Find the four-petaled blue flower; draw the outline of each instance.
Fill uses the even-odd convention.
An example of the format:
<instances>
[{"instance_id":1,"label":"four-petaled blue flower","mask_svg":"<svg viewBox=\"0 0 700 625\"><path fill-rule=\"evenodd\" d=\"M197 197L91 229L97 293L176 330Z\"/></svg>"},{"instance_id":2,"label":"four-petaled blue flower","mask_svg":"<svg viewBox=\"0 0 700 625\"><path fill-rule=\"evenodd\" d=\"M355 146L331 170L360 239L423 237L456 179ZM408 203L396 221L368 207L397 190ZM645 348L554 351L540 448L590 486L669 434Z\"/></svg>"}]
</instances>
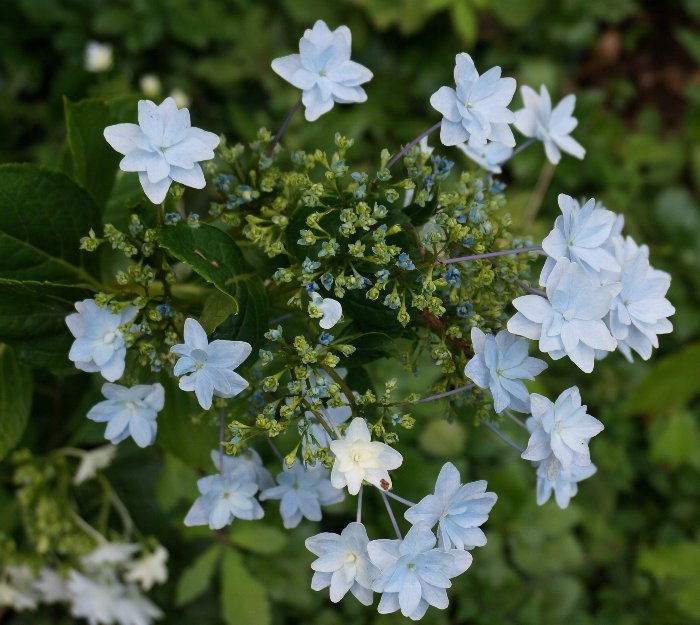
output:
<instances>
[{"instance_id":1,"label":"four-petaled blue flower","mask_svg":"<svg viewBox=\"0 0 700 625\"><path fill-rule=\"evenodd\" d=\"M486 491L487 483L483 480L477 481L462 485L459 472L453 464L448 462L442 467L436 482L434 494L428 495L405 512L404 517L413 525L421 523L431 528L438 524L437 534L440 548L446 550L453 549L470 549L486 545L486 536L479 526L486 522L489 514L497 499L497 494Z\"/></svg>"},{"instance_id":2,"label":"four-petaled blue flower","mask_svg":"<svg viewBox=\"0 0 700 625\"><path fill-rule=\"evenodd\" d=\"M406 252L402 252L398 257L396 264L396 266L402 269L407 270L415 270L415 265Z\"/></svg>"}]
</instances>

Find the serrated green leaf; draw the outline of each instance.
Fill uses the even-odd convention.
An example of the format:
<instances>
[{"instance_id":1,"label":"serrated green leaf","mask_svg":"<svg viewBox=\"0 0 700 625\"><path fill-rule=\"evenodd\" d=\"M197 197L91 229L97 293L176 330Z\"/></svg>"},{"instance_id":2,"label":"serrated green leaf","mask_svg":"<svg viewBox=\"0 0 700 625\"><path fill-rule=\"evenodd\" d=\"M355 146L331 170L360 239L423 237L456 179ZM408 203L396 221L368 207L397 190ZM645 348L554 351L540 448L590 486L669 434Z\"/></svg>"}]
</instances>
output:
<instances>
[{"instance_id":1,"label":"serrated green leaf","mask_svg":"<svg viewBox=\"0 0 700 625\"><path fill-rule=\"evenodd\" d=\"M26 427L31 407L32 393L32 379L30 370L19 362L14 350L8 345L0 344L0 461L4 458L18 443Z\"/></svg>"},{"instance_id":2,"label":"serrated green leaf","mask_svg":"<svg viewBox=\"0 0 700 625\"><path fill-rule=\"evenodd\" d=\"M271 621L269 601L265 588L262 583L251 575L245 568L240 554L229 548L224 554L222 565L222 576L221 593L222 615L226 623L230 625L269 625Z\"/></svg>"},{"instance_id":3,"label":"serrated green leaf","mask_svg":"<svg viewBox=\"0 0 700 625\"><path fill-rule=\"evenodd\" d=\"M201 555L187 568L183 572L179 578L177 584L175 598L175 604L179 607L184 605L194 600L205 592L211 584L211 581L220 558L221 554L221 547L217 545L210 548Z\"/></svg>"}]
</instances>

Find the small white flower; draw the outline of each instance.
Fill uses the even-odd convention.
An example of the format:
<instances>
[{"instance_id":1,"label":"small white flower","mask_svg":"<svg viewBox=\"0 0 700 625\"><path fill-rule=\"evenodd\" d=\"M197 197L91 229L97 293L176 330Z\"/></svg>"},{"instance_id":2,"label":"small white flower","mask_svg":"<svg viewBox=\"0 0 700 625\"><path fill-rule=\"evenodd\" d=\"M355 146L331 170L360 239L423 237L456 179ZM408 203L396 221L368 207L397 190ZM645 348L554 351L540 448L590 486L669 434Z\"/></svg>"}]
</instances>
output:
<instances>
[{"instance_id":1,"label":"small white flower","mask_svg":"<svg viewBox=\"0 0 700 625\"><path fill-rule=\"evenodd\" d=\"M342 316L342 305L337 300L330 298L324 298L319 294L315 292L311 294L311 303L309 304L308 311L311 317L316 318L320 317L319 326L323 329L329 329L335 326L340 320Z\"/></svg>"},{"instance_id":2,"label":"small white flower","mask_svg":"<svg viewBox=\"0 0 700 625\"><path fill-rule=\"evenodd\" d=\"M548 256L540 276L540 284L545 285L558 259L566 258L579 264L587 271L592 278L599 279L600 271L615 272L620 270L620 266L614 255L608 250L610 238L619 224L617 217L613 212L596 203L595 199L590 199L582 206L570 196L560 193L558 201L562 214L555 221L554 227L543 241L541 246Z\"/></svg>"},{"instance_id":3,"label":"small white flower","mask_svg":"<svg viewBox=\"0 0 700 625\"><path fill-rule=\"evenodd\" d=\"M159 96L162 90L162 85L158 76L154 74L144 74L139 81L139 87L144 95L150 98L155 98Z\"/></svg>"},{"instance_id":4,"label":"small white flower","mask_svg":"<svg viewBox=\"0 0 700 625\"><path fill-rule=\"evenodd\" d=\"M337 603L350 591L363 605L370 606L373 598L372 583L380 571L370 562L367 547L369 542L366 529L360 522L347 524L340 535L326 532L307 538L305 544L307 549L318 557L310 566L314 572L310 588L317 591L329 588L331 601Z\"/></svg>"},{"instance_id":5,"label":"small white flower","mask_svg":"<svg viewBox=\"0 0 700 625\"><path fill-rule=\"evenodd\" d=\"M130 564L125 574L125 581L133 583L138 583L143 590L148 591L156 584L162 584L166 582L168 578L167 559L168 561L168 551L160 544L153 552L144 556Z\"/></svg>"},{"instance_id":6,"label":"small white flower","mask_svg":"<svg viewBox=\"0 0 700 625\"><path fill-rule=\"evenodd\" d=\"M16 611L36 610L40 597L34 585L36 579L32 570L27 565L14 565L8 567L4 570L0 570L0 607L8 606Z\"/></svg>"},{"instance_id":7,"label":"small white flower","mask_svg":"<svg viewBox=\"0 0 700 625\"><path fill-rule=\"evenodd\" d=\"M195 188L205 188L205 178L199 162L214 158L214 150L219 143L219 137L213 133L191 126L189 111L185 108L179 109L173 97L168 97L159 106L148 100L140 100L138 104L138 124L123 123L105 127L104 136L111 147L124 156L120 163L120 170L127 172L138 172L140 182L149 200L157 204L162 203L173 181Z\"/></svg>"},{"instance_id":8,"label":"small white flower","mask_svg":"<svg viewBox=\"0 0 700 625\"><path fill-rule=\"evenodd\" d=\"M42 602L50 604L61 603L69 600L70 594L68 590L67 579L55 570L44 566L40 571L33 585L35 589L39 592Z\"/></svg>"},{"instance_id":9,"label":"small white flower","mask_svg":"<svg viewBox=\"0 0 700 625\"><path fill-rule=\"evenodd\" d=\"M305 116L308 121L314 121L332 109L335 102L343 104L365 102L368 96L360 85L369 81L373 77L372 72L360 64L350 60L351 44L351 33L347 26L341 26L332 32L323 20L317 20L312 29L306 30L299 44L300 53L277 58L272 61L272 69L285 80L302 91L302 101L305 107Z\"/></svg>"},{"instance_id":10,"label":"small white flower","mask_svg":"<svg viewBox=\"0 0 700 625\"><path fill-rule=\"evenodd\" d=\"M306 468L298 461L290 468L283 466L283 472L277 475L278 486L274 486L263 491L259 496L259 500L280 500L280 511L285 529L295 528L303 518L313 521L320 521L322 517L321 505L330 505L342 501L344 497L343 492L333 487L328 479L328 471L323 466Z\"/></svg>"},{"instance_id":11,"label":"small white flower","mask_svg":"<svg viewBox=\"0 0 700 625\"><path fill-rule=\"evenodd\" d=\"M102 392L106 399L92 407L87 413L87 417L96 422L106 422L105 438L114 444L118 444L130 436L139 447L146 447L154 443L157 431L157 413L164 408L164 387L159 383L148 385L136 385L130 388L121 385L105 383L102 387Z\"/></svg>"},{"instance_id":12,"label":"small white flower","mask_svg":"<svg viewBox=\"0 0 700 625\"><path fill-rule=\"evenodd\" d=\"M403 458L400 453L384 443L377 441L371 441L371 435L366 421L362 418L356 416L347 428L342 438L331 441L330 448L335 457L331 475L331 484L339 490L347 486L349 494L357 495L364 480L382 490L389 490L391 486L391 479L388 472L401 466Z\"/></svg>"},{"instance_id":13,"label":"small white flower","mask_svg":"<svg viewBox=\"0 0 700 625\"><path fill-rule=\"evenodd\" d=\"M531 434L526 450L520 455L524 459L534 461L545 461L553 455L563 469L568 469L573 465L585 467L591 463L588 445L590 440L605 428L601 422L587 413L587 406L582 404L579 389L574 386L562 392L554 403L547 398L538 394L531 394L531 403L532 417L527 420L527 426ZM549 465L549 475L552 479L556 470L556 465Z\"/></svg>"},{"instance_id":14,"label":"small white flower","mask_svg":"<svg viewBox=\"0 0 700 625\"><path fill-rule=\"evenodd\" d=\"M85 49L84 58L84 66L87 71L95 73L100 73L108 71L112 67L113 61L113 48L111 44L94 41L88 41Z\"/></svg>"},{"instance_id":15,"label":"small white flower","mask_svg":"<svg viewBox=\"0 0 700 625\"><path fill-rule=\"evenodd\" d=\"M116 622L117 606L123 595L123 587L114 577L108 581L102 579L84 575L75 570L69 571L68 590L70 595L71 611L72 616L86 619L90 625L108 625Z\"/></svg>"},{"instance_id":16,"label":"small white flower","mask_svg":"<svg viewBox=\"0 0 700 625\"><path fill-rule=\"evenodd\" d=\"M489 142L485 145L471 145L467 143L458 144L456 147L485 170L491 173L498 174L502 173L501 165L509 159L513 153L513 149L501 143L495 142Z\"/></svg>"},{"instance_id":17,"label":"small white flower","mask_svg":"<svg viewBox=\"0 0 700 625\"><path fill-rule=\"evenodd\" d=\"M613 338L603 320L608 313L613 299L622 288L619 283L601 286L590 279L581 266L566 259L559 259L546 283L546 297L528 295L516 298L512 303L518 311L508 322L507 327L510 332L539 342L539 349L556 360L566 355L587 374L593 370L596 350L613 351L618 342Z\"/></svg>"},{"instance_id":18,"label":"small white flower","mask_svg":"<svg viewBox=\"0 0 700 625\"><path fill-rule=\"evenodd\" d=\"M494 410L499 413L508 408L521 412L530 412L529 393L522 380L532 380L548 366L544 361L528 356L528 340L514 336L504 329L495 336L485 334L475 326L470 333L475 356L466 365L464 372L479 388L490 389L494 403Z\"/></svg>"},{"instance_id":19,"label":"small white flower","mask_svg":"<svg viewBox=\"0 0 700 625\"><path fill-rule=\"evenodd\" d=\"M194 391L200 406L206 410L211 407L214 395L225 398L230 398L240 393L248 387L248 382L233 370L244 362L253 350L249 343L241 341L217 340L209 343L206 333L200 324L195 319L189 318L184 323L184 343L172 346L170 351L180 356L173 370L175 376L182 376L179 381L179 387L186 391Z\"/></svg>"},{"instance_id":20,"label":"small white flower","mask_svg":"<svg viewBox=\"0 0 700 625\"><path fill-rule=\"evenodd\" d=\"M465 53L457 54L454 75L456 90L446 86L442 87L430 97L430 103L443 117L440 136L442 143L447 146L454 146L468 141L472 145L484 145L489 140L503 144L507 147L515 147L515 141L512 131L508 125L514 121L514 114L507 108L513 97L517 85L513 78L501 78L501 67L494 67L480 76L471 57Z\"/></svg>"},{"instance_id":21,"label":"small white flower","mask_svg":"<svg viewBox=\"0 0 700 625\"><path fill-rule=\"evenodd\" d=\"M591 463L585 466L572 465L567 469L551 470L549 462L543 461L538 465L537 472L536 500L538 505L544 505L550 498L553 492L557 505L562 509L567 508L572 497L576 495L578 488L577 483L591 477L597 470L595 465Z\"/></svg>"},{"instance_id":22,"label":"small white flower","mask_svg":"<svg viewBox=\"0 0 700 625\"><path fill-rule=\"evenodd\" d=\"M94 300L87 299L74 304L78 312L68 315L65 321L70 331L75 338L69 353L69 359L75 363L76 368L89 372L100 372L104 378L112 383L123 375L125 365L126 347L120 328L132 320L139 310L129 305L122 309L120 313L114 313L97 305Z\"/></svg>"},{"instance_id":23,"label":"small white flower","mask_svg":"<svg viewBox=\"0 0 700 625\"><path fill-rule=\"evenodd\" d=\"M561 159L561 150L579 159L585 157L585 149L569 135L576 127L578 122L572 114L575 106L576 99L575 95L571 94L565 97L552 109L550 94L546 87L542 84L539 97L533 89L527 86L520 87L525 107L515 112L515 126L524 136L534 138L543 142L547 157L552 164L557 164Z\"/></svg>"},{"instance_id":24,"label":"small white flower","mask_svg":"<svg viewBox=\"0 0 700 625\"><path fill-rule=\"evenodd\" d=\"M140 550L137 544L130 543L108 542L100 545L90 552L81 558L81 563L87 567L99 567L103 565L121 565L131 561L133 555Z\"/></svg>"},{"instance_id":25,"label":"small white flower","mask_svg":"<svg viewBox=\"0 0 700 625\"><path fill-rule=\"evenodd\" d=\"M110 465L117 451L117 447L113 445L106 445L101 447L85 452L81 459L78 469L74 477L73 482L76 486L84 482L94 478L98 472Z\"/></svg>"}]
</instances>

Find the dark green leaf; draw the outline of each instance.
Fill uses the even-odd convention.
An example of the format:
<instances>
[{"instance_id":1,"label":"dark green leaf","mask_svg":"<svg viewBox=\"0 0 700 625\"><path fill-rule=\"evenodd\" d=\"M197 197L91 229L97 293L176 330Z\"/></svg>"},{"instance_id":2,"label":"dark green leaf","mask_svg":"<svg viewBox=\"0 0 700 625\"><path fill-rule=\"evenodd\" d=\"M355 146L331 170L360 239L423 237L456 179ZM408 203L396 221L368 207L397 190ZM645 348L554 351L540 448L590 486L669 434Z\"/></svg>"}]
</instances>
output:
<instances>
[{"instance_id":1,"label":"dark green leaf","mask_svg":"<svg viewBox=\"0 0 700 625\"><path fill-rule=\"evenodd\" d=\"M229 548L224 555L222 566L222 582L221 591L222 613L225 622L230 625L269 625L271 621L269 601L265 588L262 583L253 577L245 568L240 554Z\"/></svg>"},{"instance_id":2,"label":"dark green leaf","mask_svg":"<svg viewBox=\"0 0 700 625\"><path fill-rule=\"evenodd\" d=\"M237 302L233 300L228 296L217 290L210 294L205 301L200 318L200 322L207 333L210 334L224 322L229 316L234 315L238 312L238 307Z\"/></svg>"},{"instance_id":3,"label":"dark green leaf","mask_svg":"<svg viewBox=\"0 0 700 625\"><path fill-rule=\"evenodd\" d=\"M200 596L208 589L211 584L213 575L221 555L221 547L217 545L210 548L201 555L187 568L183 572L179 578L177 584L175 599L175 604L179 607L188 603Z\"/></svg>"},{"instance_id":4,"label":"dark green leaf","mask_svg":"<svg viewBox=\"0 0 700 625\"><path fill-rule=\"evenodd\" d=\"M0 344L0 461L18 444L26 426L31 408L32 392L32 379L30 370L19 362L17 356L9 345Z\"/></svg>"},{"instance_id":5,"label":"dark green leaf","mask_svg":"<svg viewBox=\"0 0 700 625\"><path fill-rule=\"evenodd\" d=\"M336 337L337 342L347 343L355 347L356 351L349 356L340 358L342 366L352 367L369 363L374 361L380 358L387 357L394 344L394 340L389 335L378 332L365 332L357 331L351 323L343 331L340 335Z\"/></svg>"},{"instance_id":6,"label":"dark green leaf","mask_svg":"<svg viewBox=\"0 0 700 625\"><path fill-rule=\"evenodd\" d=\"M237 521L232 527L230 534L231 543L251 552L266 555L277 553L283 549L287 543L286 534L278 528L265 525L258 521L250 522L245 522Z\"/></svg>"}]
</instances>

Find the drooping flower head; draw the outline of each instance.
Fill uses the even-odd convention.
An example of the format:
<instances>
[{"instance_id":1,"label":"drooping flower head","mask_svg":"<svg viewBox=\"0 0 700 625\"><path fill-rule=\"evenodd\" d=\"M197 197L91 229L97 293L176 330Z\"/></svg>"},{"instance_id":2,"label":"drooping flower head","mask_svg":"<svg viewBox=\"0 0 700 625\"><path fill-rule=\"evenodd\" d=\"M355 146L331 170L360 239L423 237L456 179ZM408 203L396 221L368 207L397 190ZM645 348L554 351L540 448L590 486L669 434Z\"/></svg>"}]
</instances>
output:
<instances>
[{"instance_id":1,"label":"drooping flower head","mask_svg":"<svg viewBox=\"0 0 700 625\"><path fill-rule=\"evenodd\" d=\"M87 414L88 419L98 422L107 422L105 433L105 438L116 445L130 436L140 448L154 444L157 431L157 413L164 409L164 387L159 383L151 385L136 385L130 388L121 385L105 383L102 387L102 392L106 399L92 407Z\"/></svg>"},{"instance_id":2,"label":"drooping flower head","mask_svg":"<svg viewBox=\"0 0 700 625\"><path fill-rule=\"evenodd\" d=\"M453 549L471 549L486 545L486 536L479 526L486 522L489 514L497 499L496 493L486 492L487 482L482 480L462 485L459 472L453 464L448 462L442 467L436 482L434 494L429 494L405 512L404 517L413 525L421 523L431 528L438 524L437 534L440 548L446 550Z\"/></svg>"},{"instance_id":3,"label":"drooping flower head","mask_svg":"<svg viewBox=\"0 0 700 625\"><path fill-rule=\"evenodd\" d=\"M536 500L538 505L543 505L554 495L557 505L562 509L567 508L571 499L578 493L578 483L592 476L597 470L596 466L592 463L585 466L572 465L567 469L561 469L557 472L552 473L547 462L543 461L538 465L537 472Z\"/></svg>"},{"instance_id":4,"label":"drooping flower head","mask_svg":"<svg viewBox=\"0 0 700 625\"><path fill-rule=\"evenodd\" d=\"M134 319L139 310L129 304L118 313L112 313L108 309L101 307L91 298L75 303L76 312L66 316L66 323L75 340L72 345L69 354L69 359L75 363L76 368L88 372L100 372L104 378L111 382L118 380L123 374L125 365L126 345L120 328Z\"/></svg>"},{"instance_id":5,"label":"drooping flower head","mask_svg":"<svg viewBox=\"0 0 700 625\"><path fill-rule=\"evenodd\" d=\"M527 420L527 426L531 434L526 450L520 455L524 459L534 461L545 461L553 455L562 469L568 469L573 465L584 467L591 463L588 445L590 440L605 428L600 421L587 413L587 406L582 405L579 389L574 386L561 393L555 402L538 394L531 394L532 417ZM550 478L556 477L557 469L556 463L549 465L548 473Z\"/></svg>"},{"instance_id":6,"label":"drooping flower head","mask_svg":"<svg viewBox=\"0 0 700 625\"><path fill-rule=\"evenodd\" d=\"M331 601L337 603L350 591L363 605L370 606L373 598L372 584L379 571L370 561L367 549L369 541L365 527L360 522L354 522L347 525L339 535L334 533L321 533L306 539L306 548L318 557L311 565L314 572L310 588L317 591L329 588Z\"/></svg>"},{"instance_id":7,"label":"drooping flower head","mask_svg":"<svg viewBox=\"0 0 700 625\"><path fill-rule=\"evenodd\" d=\"M561 151L568 153L581 160L585 155L585 149L569 134L576 128L578 121L572 114L575 106L576 98L574 94L566 95L553 109L549 92L545 86L541 84L539 96L531 87L521 86L521 92L525 107L515 112L515 127L525 136L537 139L543 143L546 155L552 164L557 164L561 158Z\"/></svg>"},{"instance_id":8,"label":"drooping flower head","mask_svg":"<svg viewBox=\"0 0 700 625\"><path fill-rule=\"evenodd\" d=\"M528 356L528 340L515 336L505 330L500 331L496 336L484 334L481 330L475 327L471 332L472 343L475 355L466 365L464 372L478 387L491 390L494 403L494 410L499 413L508 408L521 412L529 413L529 393L522 380L532 380L548 366L544 361Z\"/></svg>"},{"instance_id":9,"label":"drooping flower head","mask_svg":"<svg viewBox=\"0 0 700 625\"><path fill-rule=\"evenodd\" d=\"M465 53L457 54L454 75L456 90L450 87L443 86L431 96L430 103L443 117L440 136L442 143L447 146L452 146L466 142L478 146L483 146L489 140L504 144L507 147L514 147L515 140L509 125L515 119L513 113L507 108L511 101L517 85L513 78L501 78L501 67L494 67L480 76L471 57Z\"/></svg>"},{"instance_id":10,"label":"drooping flower head","mask_svg":"<svg viewBox=\"0 0 700 625\"><path fill-rule=\"evenodd\" d=\"M352 421L341 438L331 442L330 448L335 457L331 475L331 484L339 490L347 486L349 494L357 495L364 480L383 490L391 489L391 480L388 471L396 469L402 464L403 458L401 454L386 444L378 441L372 441L370 431L364 418L356 417Z\"/></svg>"},{"instance_id":11,"label":"drooping flower head","mask_svg":"<svg viewBox=\"0 0 700 625\"><path fill-rule=\"evenodd\" d=\"M413 620L420 620L431 605L439 609L446 609L449 603L446 591L452 585L450 580L466 571L472 563L472 555L468 552L456 549L444 550L435 548L436 538L427 526L421 524L413 525L403 540L391 540L383 539L371 541L368 545L369 560L381 571L371 586L373 590L382 594L378 609L379 614L387 614L400 610L402 615Z\"/></svg>"},{"instance_id":12,"label":"drooping flower head","mask_svg":"<svg viewBox=\"0 0 700 625\"><path fill-rule=\"evenodd\" d=\"M317 20L312 29L306 30L299 44L300 53L278 58L272 61L272 69L285 80L302 91L302 101L305 107L305 116L308 121L314 121L332 109L335 103L345 104L363 102L367 100L367 95L361 85L372 79L372 72L360 64L350 60L351 46L351 32L347 26L340 26L332 32L323 20Z\"/></svg>"},{"instance_id":13,"label":"drooping flower head","mask_svg":"<svg viewBox=\"0 0 700 625\"><path fill-rule=\"evenodd\" d=\"M613 299L620 290L620 283L615 283L601 286L592 280L580 265L563 258L558 260L546 283L546 296L528 295L516 298L512 303L518 311L508 322L507 327L510 332L539 342L539 349L556 360L566 355L587 374L593 370L596 350L613 351L618 345L602 319L608 314Z\"/></svg>"},{"instance_id":14,"label":"drooping flower head","mask_svg":"<svg viewBox=\"0 0 700 625\"><path fill-rule=\"evenodd\" d=\"M174 375L180 376L179 387L186 391L194 391L199 403L205 410L211 408L213 396L228 398L234 397L248 387L248 382L234 371L251 353L252 347L249 343L241 341L217 340L209 343L206 333L200 324L195 319L189 318L184 323L184 337L185 343L172 346L170 351L180 356L173 370Z\"/></svg>"},{"instance_id":15,"label":"drooping flower head","mask_svg":"<svg viewBox=\"0 0 700 625\"><path fill-rule=\"evenodd\" d=\"M189 111L185 108L179 109L174 99L168 96L159 106L148 100L140 100L138 104L138 124L123 123L110 126L104 129L105 139L115 150L124 156L120 163L120 170L127 172L138 172L140 182L148 199L155 204L162 203L173 181L194 188L204 188L205 178L199 162L212 159L220 138L213 133L191 126Z\"/></svg>"},{"instance_id":16,"label":"drooping flower head","mask_svg":"<svg viewBox=\"0 0 700 625\"><path fill-rule=\"evenodd\" d=\"M489 142L485 145L473 145L469 143L458 144L456 147L461 151L469 158L485 170L496 175L502 173L501 165L509 159L513 153L513 149L499 142Z\"/></svg>"}]
</instances>

